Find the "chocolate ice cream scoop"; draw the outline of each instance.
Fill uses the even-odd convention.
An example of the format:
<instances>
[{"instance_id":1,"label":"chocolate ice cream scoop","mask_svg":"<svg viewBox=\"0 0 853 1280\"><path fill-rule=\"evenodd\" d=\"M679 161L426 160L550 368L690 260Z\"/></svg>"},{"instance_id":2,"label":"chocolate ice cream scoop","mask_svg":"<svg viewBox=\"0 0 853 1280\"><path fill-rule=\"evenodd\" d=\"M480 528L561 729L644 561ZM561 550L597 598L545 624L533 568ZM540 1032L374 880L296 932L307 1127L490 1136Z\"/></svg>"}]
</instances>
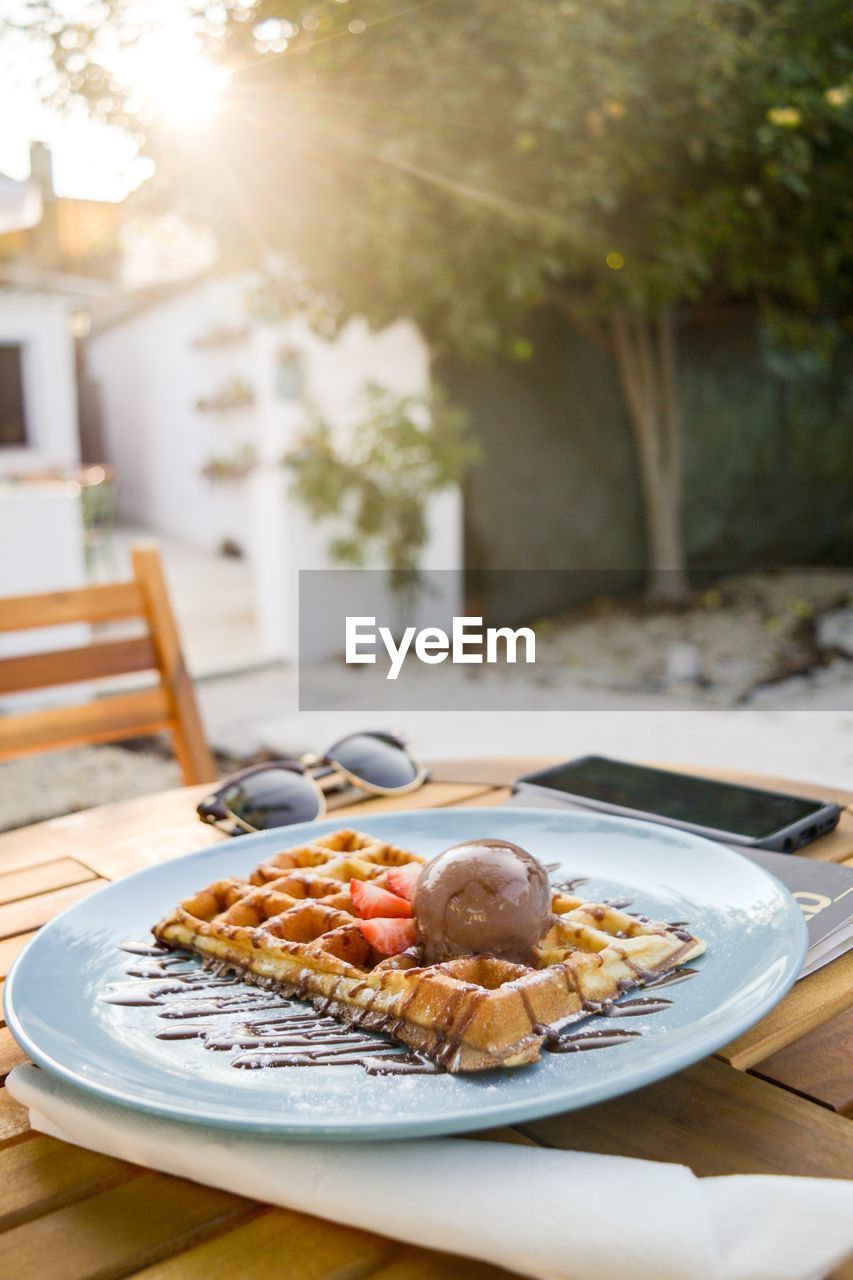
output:
<instances>
[{"instance_id":1,"label":"chocolate ice cream scoop","mask_svg":"<svg viewBox=\"0 0 853 1280\"><path fill-rule=\"evenodd\" d=\"M517 962L531 962L533 948L546 932L550 916L551 896L546 871L529 853L512 843L495 839L479 839L463 842L444 851L427 864L416 883L413 900L414 915L428 964L471 954L489 954Z\"/></svg>"}]
</instances>

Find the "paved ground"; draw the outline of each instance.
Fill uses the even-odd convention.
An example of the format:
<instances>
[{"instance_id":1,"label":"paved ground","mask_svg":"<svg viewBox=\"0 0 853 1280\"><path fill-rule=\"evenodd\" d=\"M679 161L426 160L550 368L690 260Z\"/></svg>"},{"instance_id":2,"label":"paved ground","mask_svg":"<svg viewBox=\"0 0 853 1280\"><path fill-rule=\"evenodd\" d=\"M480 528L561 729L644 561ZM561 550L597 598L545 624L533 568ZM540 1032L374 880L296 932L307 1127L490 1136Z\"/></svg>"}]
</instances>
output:
<instances>
[{"instance_id":1,"label":"paved ground","mask_svg":"<svg viewBox=\"0 0 853 1280\"><path fill-rule=\"evenodd\" d=\"M244 669L259 661L259 647L254 623L251 576L247 561L206 553L174 539L157 535L189 667L196 678ZM130 549L134 541L154 536L138 526L116 529L112 539L113 547L105 549L100 564L100 576L106 580L130 575Z\"/></svg>"},{"instance_id":2,"label":"paved ground","mask_svg":"<svg viewBox=\"0 0 853 1280\"><path fill-rule=\"evenodd\" d=\"M264 747L291 755L307 749L319 750L350 729L384 727L401 729L417 752L426 757L539 754L572 755L596 753L642 759L661 759L769 772L841 786L853 786L853 711L837 711L837 694L800 696L794 706L722 711L668 706L658 697L624 696L622 708L563 711L549 710L549 690L525 691L526 709L470 712L410 712L384 716L334 707L321 711L299 712L295 673L284 668L269 668L220 680L205 680L198 687L211 739L220 747L243 755ZM330 684L337 674L330 668Z\"/></svg>"}]
</instances>

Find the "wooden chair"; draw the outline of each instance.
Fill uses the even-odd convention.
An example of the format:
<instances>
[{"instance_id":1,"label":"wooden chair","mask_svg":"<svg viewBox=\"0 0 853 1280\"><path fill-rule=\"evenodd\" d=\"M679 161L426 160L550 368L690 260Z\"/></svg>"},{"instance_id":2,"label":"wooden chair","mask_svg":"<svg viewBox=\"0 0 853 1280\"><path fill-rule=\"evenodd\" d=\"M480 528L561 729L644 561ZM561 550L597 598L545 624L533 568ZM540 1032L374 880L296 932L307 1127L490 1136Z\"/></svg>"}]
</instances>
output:
<instances>
[{"instance_id":1,"label":"wooden chair","mask_svg":"<svg viewBox=\"0 0 853 1280\"><path fill-rule=\"evenodd\" d=\"M131 618L143 619L146 633L132 638L97 640L79 647L0 658L0 695L148 671L159 672L159 684L139 690L104 694L81 703L10 714L0 718L0 760L49 749L135 737L166 730L171 733L185 784L211 782L218 774L206 741L190 676L186 668L156 542L135 544L131 554L133 579L71 590L0 598L0 631L7 632L84 622L92 624Z\"/></svg>"}]
</instances>

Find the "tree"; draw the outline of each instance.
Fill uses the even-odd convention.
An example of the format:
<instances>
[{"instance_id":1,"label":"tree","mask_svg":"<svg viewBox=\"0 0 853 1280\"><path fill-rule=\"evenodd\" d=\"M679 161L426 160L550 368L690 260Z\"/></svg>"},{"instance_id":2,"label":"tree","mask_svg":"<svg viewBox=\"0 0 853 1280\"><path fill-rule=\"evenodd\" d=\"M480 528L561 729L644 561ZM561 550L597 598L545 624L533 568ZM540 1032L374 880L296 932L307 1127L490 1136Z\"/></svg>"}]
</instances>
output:
<instances>
[{"instance_id":1,"label":"tree","mask_svg":"<svg viewBox=\"0 0 853 1280\"><path fill-rule=\"evenodd\" d=\"M294 477L293 490L316 520L335 519L343 530L329 544L331 558L344 565L362 567L371 549L382 549L392 591L411 602L421 584L420 559L428 538L426 503L430 495L461 482L478 453L465 434L466 414L448 403L437 385L430 397L399 395L370 381L363 389L365 412L346 444L336 440L332 426L315 412L302 436L281 460Z\"/></svg>"},{"instance_id":2,"label":"tree","mask_svg":"<svg viewBox=\"0 0 853 1280\"><path fill-rule=\"evenodd\" d=\"M416 320L436 353L526 358L531 350L525 327L536 308L557 307L570 325L612 353L635 443L645 513L651 588L658 597L680 598L687 587L681 515L683 425L678 386L677 335L680 308L696 300L748 299L785 339L828 343L849 309L851 197L845 173L853 105L849 11L843 0L520 0L512 4L483 0L310 0L233 0L198 8L198 19L224 62L235 67L229 108L203 151L194 154L151 135L163 181L171 174L230 226L230 245L259 251L284 250L299 271L282 270L274 285L285 305L308 289L334 323L360 312L379 325L406 314ZM89 98L116 94L97 51L101 28L92 31L86 54L101 70L89 78L77 59L69 85ZM69 61L57 36L53 54L60 69ZM114 21L120 23L128 0L113 0Z\"/></svg>"}]
</instances>

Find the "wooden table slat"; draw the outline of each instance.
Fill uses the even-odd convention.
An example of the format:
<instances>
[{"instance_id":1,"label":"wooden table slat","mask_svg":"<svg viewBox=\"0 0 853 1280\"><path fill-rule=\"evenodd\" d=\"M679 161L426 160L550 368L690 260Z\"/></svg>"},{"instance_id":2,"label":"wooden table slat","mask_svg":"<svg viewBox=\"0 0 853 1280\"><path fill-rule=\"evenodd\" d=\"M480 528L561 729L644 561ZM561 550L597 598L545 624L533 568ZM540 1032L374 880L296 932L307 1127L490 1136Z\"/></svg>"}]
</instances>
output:
<instances>
[{"instance_id":1,"label":"wooden table slat","mask_svg":"<svg viewBox=\"0 0 853 1280\"><path fill-rule=\"evenodd\" d=\"M0 938L7 939L36 929L73 904L106 885L107 880L91 878L80 883L61 889L39 894L0 906Z\"/></svg>"},{"instance_id":2,"label":"wooden table slat","mask_svg":"<svg viewBox=\"0 0 853 1280\"><path fill-rule=\"evenodd\" d=\"M812 858L816 860L843 863L853 856L853 812L845 810L841 815L837 828L832 832L818 839L798 852L795 856Z\"/></svg>"},{"instance_id":3,"label":"wooden table slat","mask_svg":"<svg viewBox=\"0 0 853 1280\"><path fill-rule=\"evenodd\" d=\"M195 813L195 806L211 789L206 785L171 790L154 796L138 797L59 817L0 835L0 871L11 870L70 855L97 875L109 879L195 849L219 843L223 837L216 829L200 822Z\"/></svg>"},{"instance_id":4,"label":"wooden table slat","mask_svg":"<svg viewBox=\"0 0 853 1280\"><path fill-rule=\"evenodd\" d=\"M684 1163L700 1175L755 1173L796 1173L802 1176L853 1178L853 1127L843 1118L779 1088L739 1072L714 1059L707 1059L694 1067L621 1098L578 1111L518 1126L524 1132L546 1144L568 1149Z\"/></svg>"},{"instance_id":5,"label":"wooden table slat","mask_svg":"<svg viewBox=\"0 0 853 1280\"><path fill-rule=\"evenodd\" d=\"M0 1207L0 1232L107 1189L140 1174L138 1167L79 1147L70 1147L50 1137L36 1136L30 1141L9 1146L0 1151L0 1182L4 1188Z\"/></svg>"},{"instance_id":6,"label":"wooden table slat","mask_svg":"<svg viewBox=\"0 0 853 1280\"><path fill-rule=\"evenodd\" d=\"M289 1280L324 1280L328 1277L356 1280L372 1275L392 1253L393 1245L386 1239L306 1215L281 1209L266 1209L251 1219L183 1252L134 1273L134 1280L260 1280L271 1280L278 1275Z\"/></svg>"},{"instance_id":7,"label":"wooden table slat","mask_svg":"<svg viewBox=\"0 0 853 1280\"><path fill-rule=\"evenodd\" d=\"M252 1280L266 1280L279 1275L290 1280L498 1280L513 1274L489 1264L436 1252L406 1247L384 1238L290 1211L277 1209L261 1212L258 1216L186 1252L133 1274L132 1280Z\"/></svg>"},{"instance_id":8,"label":"wooden table slat","mask_svg":"<svg viewBox=\"0 0 853 1280\"><path fill-rule=\"evenodd\" d=\"M386 1266L371 1274L370 1280L497 1280L518 1274L481 1261L432 1251L407 1249Z\"/></svg>"},{"instance_id":9,"label":"wooden table slat","mask_svg":"<svg viewBox=\"0 0 853 1280\"><path fill-rule=\"evenodd\" d=\"M0 978L5 978L8 974L15 959L19 953L31 938L35 936L35 931L0 940Z\"/></svg>"},{"instance_id":10,"label":"wooden table slat","mask_svg":"<svg viewBox=\"0 0 853 1280\"><path fill-rule=\"evenodd\" d=\"M17 1044L8 1028L4 1026L0 1030L0 1084L4 1081L9 1073L14 1067L27 1061L26 1056Z\"/></svg>"},{"instance_id":11,"label":"wooden table slat","mask_svg":"<svg viewBox=\"0 0 853 1280\"><path fill-rule=\"evenodd\" d=\"M719 1052L719 1057L742 1070L750 1068L841 1013L853 1004L853 950L797 983L783 1001L755 1026Z\"/></svg>"},{"instance_id":12,"label":"wooden table slat","mask_svg":"<svg viewBox=\"0 0 853 1280\"><path fill-rule=\"evenodd\" d=\"M29 1126L27 1110L15 1101L7 1089L3 1088L0 1091L0 1151L7 1144L26 1137L31 1138L32 1131Z\"/></svg>"},{"instance_id":13,"label":"wooden table slat","mask_svg":"<svg viewBox=\"0 0 853 1280\"><path fill-rule=\"evenodd\" d=\"M789 1089L820 1103L845 1116L853 1117L853 1005L842 1013L775 1054L763 1060L751 1070L760 1078Z\"/></svg>"},{"instance_id":14,"label":"wooden table slat","mask_svg":"<svg viewBox=\"0 0 853 1280\"><path fill-rule=\"evenodd\" d=\"M55 862L70 856L69 849L76 843L60 832L46 833L43 838L34 838L30 835L22 835L33 831L35 827L26 827L15 830L0 833L0 874L5 875ZM39 823L38 828L45 828L48 823ZM79 857L73 859L79 863Z\"/></svg>"},{"instance_id":15,"label":"wooden table slat","mask_svg":"<svg viewBox=\"0 0 853 1280\"><path fill-rule=\"evenodd\" d=\"M0 905L35 896L39 894L81 883L94 878L94 873L73 858L63 858L31 867L0 874Z\"/></svg>"},{"instance_id":16,"label":"wooden table slat","mask_svg":"<svg viewBox=\"0 0 853 1280\"><path fill-rule=\"evenodd\" d=\"M538 771L556 763L553 757L492 757L485 759L446 759L428 762L431 776L435 781L448 782L461 782L483 784L493 787L509 787L521 776Z\"/></svg>"},{"instance_id":17,"label":"wooden table slat","mask_svg":"<svg viewBox=\"0 0 853 1280\"><path fill-rule=\"evenodd\" d=\"M142 1173L135 1178L0 1234L0 1275L36 1277L40 1280L112 1280L187 1248L253 1211L251 1203L223 1192L152 1173Z\"/></svg>"},{"instance_id":18,"label":"wooden table slat","mask_svg":"<svg viewBox=\"0 0 853 1280\"><path fill-rule=\"evenodd\" d=\"M453 808L478 807L500 807L512 794L510 788L498 788L474 797L462 799L454 803Z\"/></svg>"},{"instance_id":19,"label":"wooden table slat","mask_svg":"<svg viewBox=\"0 0 853 1280\"><path fill-rule=\"evenodd\" d=\"M54 858L70 856L99 876L110 880L196 849L219 843L224 838L219 831L198 821L194 806L211 790L208 786L181 788L152 797L135 798L44 822L0 836L0 872L30 865L30 859L46 860L38 855L47 847ZM490 791L489 785L458 783L430 783L416 793L401 797L376 798L337 809L332 815L356 826L358 817L403 809L440 806Z\"/></svg>"},{"instance_id":20,"label":"wooden table slat","mask_svg":"<svg viewBox=\"0 0 853 1280\"><path fill-rule=\"evenodd\" d=\"M437 808L454 805L466 799L476 804L478 797L487 795L493 790L490 786L479 784L429 782L417 792L395 797L377 797L334 809L327 816L346 818L347 822L357 827L359 818L381 813L406 811L414 809ZM417 795L417 804L413 805L413 794Z\"/></svg>"}]
</instances>

